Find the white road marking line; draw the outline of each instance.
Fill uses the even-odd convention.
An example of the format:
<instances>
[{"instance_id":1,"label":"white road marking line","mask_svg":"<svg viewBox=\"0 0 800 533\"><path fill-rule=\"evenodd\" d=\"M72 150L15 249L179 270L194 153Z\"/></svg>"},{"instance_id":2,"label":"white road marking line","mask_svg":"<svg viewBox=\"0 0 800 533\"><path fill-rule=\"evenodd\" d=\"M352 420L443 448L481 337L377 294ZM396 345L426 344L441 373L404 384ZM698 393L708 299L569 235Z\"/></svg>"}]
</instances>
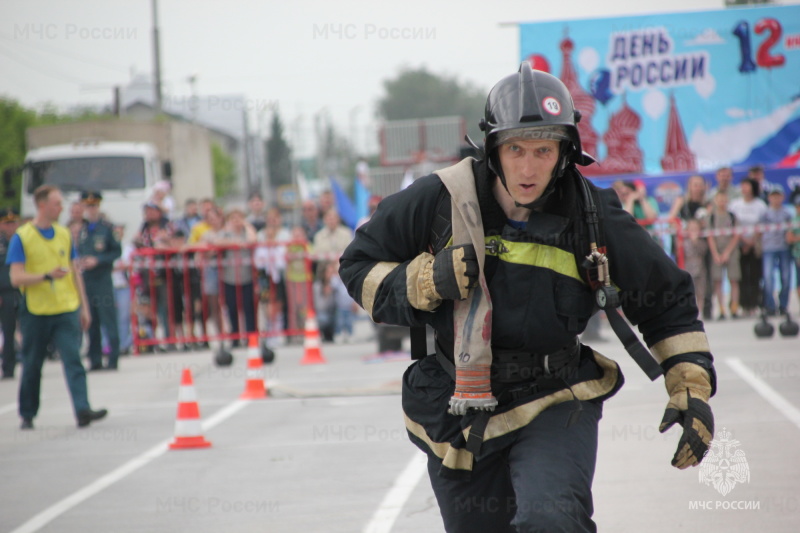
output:
<instances>
[{"instance_id":1,"label":"white road marking line","mask_svg":"<svg viewBox=\"0 0 800 533\"><path fill-rule=\"evenodd\" d=\"M364 529L362 533L390 533L395 521L412 492L427 469L427 456L421 452L417 452L397 479Z\"/></svg>"},{"instance_id":2,"label":"white road marking line","mask_svg":"<svg viewBox=\"0 0 800 533\"><path fill-rule=\"evenodd\" d=\"M34 533L71 509L164 454L168 449L168 444L174 439L170 438L159 443L138 456L46 509L15 529L10 533ZM203 423L203 429L207 431L233 415L250 402L246 400L236 400L218 411Z\"/></svg>"},{"instance_id":3,"label":"white road marking line","mask_svg":"<svg viewBox=\"0 0 800 533\"><path fill-rule=\"evenodd\" d=\"M752 387L766 400L800 429L800 411L764 381L753 373L739 358L726 359L726 363L746 382Z\"/></svg>"}]
</instances>

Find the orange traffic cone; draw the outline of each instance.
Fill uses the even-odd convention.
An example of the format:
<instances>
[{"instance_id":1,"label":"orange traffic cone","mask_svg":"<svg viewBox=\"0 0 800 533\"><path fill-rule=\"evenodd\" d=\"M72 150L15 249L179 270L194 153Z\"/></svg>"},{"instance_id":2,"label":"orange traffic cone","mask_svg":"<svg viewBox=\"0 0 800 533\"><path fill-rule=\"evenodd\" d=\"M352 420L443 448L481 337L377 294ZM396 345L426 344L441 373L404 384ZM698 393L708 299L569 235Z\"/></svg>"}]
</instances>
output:
<instances>
[{"instance_id":1,"label":"orange traffic cone","mask_svg":"<svg viewBox=\"0 0 800 533\"><path fill-rule=\"evenodd\" d=\"M260 350L258 334L249 334L248 354L245 389L239 399L259 399L267 397L263 369L263 365Z\"/></svg>"},{"instance_id":2,"label":"orange traffic cone","mask_svg":"<svg viewBox=\"0 0 800 533\"><path fill-rule=\"evenodd\" d=\"M211 443L203 438L198 405L191 372L189 368L184 368L179 390L177 418L175 426L175 440L169 445L169 449L181 449L210 447Z\"/></svg>"},{"instance_id":3,"label":"orange traffic cone","mask_svg":"<svg viewBox=\"0 0 800 533\"><path fill-rule=\"evenodd\" d=\"M309 307L305 325L304 356L300 363L304 365L311 364L320 364L326 362L321 353L320 344L320 334L317 323L315 314L313 308Z\"/></svg>"}]
</instances>

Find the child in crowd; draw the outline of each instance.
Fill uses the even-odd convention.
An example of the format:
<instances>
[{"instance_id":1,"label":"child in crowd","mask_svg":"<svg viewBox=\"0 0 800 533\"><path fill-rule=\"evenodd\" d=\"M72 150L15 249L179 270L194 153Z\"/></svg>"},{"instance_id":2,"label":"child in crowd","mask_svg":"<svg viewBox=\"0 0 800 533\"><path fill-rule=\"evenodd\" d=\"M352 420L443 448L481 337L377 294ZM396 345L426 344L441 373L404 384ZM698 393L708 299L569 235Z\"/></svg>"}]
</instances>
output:
<instances>
[{"instance_id":1,"label":"child in crowd","mask_svg":"<svg viewBox=\"0 0 800 533\"><path fill-rule=\"evenodd\" d=\"M791 251L786 239L786 229L765 230L762 234L764 307L767 314L774 315L778 312L784 315L787 311L790 291L791 275ZM785 196L782 185L773 185L768 193L768 209L761 217L760 222L764 224L781 224L791 222L792 216L782 207ZM775 300L775 288L774 278L776 269L779 273L780 285L777 307Z\"/></svg>"},{"instance_id":2,"label":"child in crowd","mask_svg":"<svg viewBox=\"0 0 800 533\"><path fill-rule=\"evenodd\" d=\"M786 240L791 246L792 254L795 265L796 274L798 299L800 299L800 227L795 227L795 228L788 230L786 234ZM800 224L800 194L796 194L793 201L795 208L795 215L792 222L796 225Z\"/></svg>"},{"instance_id":3,"label":"child in crowd","mask_svg":"<svg viewBox=\"0 0 800 533\"><path fill-rule=\"evenodd\" d=\"M707 291L706 282L707 271L705 261L705 257L708 251L708 242L700 236L704 225L701 220L693 218L687 221L686 226L687 237L684 242L684 256L685 270L691 274L694 284L698 310L702 316L704 298Z\"/></svg>"},{"instance_id":4,"label":"child in crowd","mask_svg":"<svg viewBox=\"0 0 800 533\"><path fill-rule=\"evenodd\" d=\"M739 283L741 279L741 272L739 246L739 236L735 234L723 234L721 235L709 235L707 238L709 249L711 253L711 276L719 308L719 320L725 320L724 296L722 288L723 270L726 272L731 289L729 305L729 311L732 318L738 318L739 302ZM708 218L708 230L733 230L737 225L737 218L728 210L728 196L726 192L718 191L713 198L713 207Z\"/></svg>"},{"instance_id":5,"label":"child in crowd","mask_svg":"<svg viewBox=\"0 0 800 533\"><path fill-rule=\"evenodd\" d=\"M288 313L286 319L287 329L292 330L302 329L307 315L307 308L314 303L309 301L308 283L313 281L313 270L309 270L309 265L306 260L309 244L306 237L306 232L302 226L298 225L291 228L290 241L287 245L286 288ZM303 338L300 334L289 338L290 342L302 342Z\"/></svg>"},{"instance_id":6,"label":"child in crowd","mask_svg":"<svg viewBox=\"0 0 800 533\"><path fill-rule=\"evenodd\" d=\"M180 251L186 242L186 235L183 229L179 228L172 232L168 240L169 253L165 254L165 259L167 266L165 273L166 284L162 285L158 308L159 318L165 337L181 340L185 351L191 349L185 341L183 324L185 307L184 296L189 294L185 285L185 269L188 265L186 254ZM175 342L170 342L167 347L167 351L175 351Z\"/></svg>"},{"instance_id":7,"label":"child in crowd","mask_svg":"<svg viewBox=\"0 0 800 533\"><path fill-rule=\"evenodd\" d=\"M313 283L314 301L314 305L321 337L323 342L333 342L336 328L337 308L337 300L335 290L331 280L333 276L335 265L334 261L321 261L318 263L316 279Z\"/></svg>"}]
</instances>

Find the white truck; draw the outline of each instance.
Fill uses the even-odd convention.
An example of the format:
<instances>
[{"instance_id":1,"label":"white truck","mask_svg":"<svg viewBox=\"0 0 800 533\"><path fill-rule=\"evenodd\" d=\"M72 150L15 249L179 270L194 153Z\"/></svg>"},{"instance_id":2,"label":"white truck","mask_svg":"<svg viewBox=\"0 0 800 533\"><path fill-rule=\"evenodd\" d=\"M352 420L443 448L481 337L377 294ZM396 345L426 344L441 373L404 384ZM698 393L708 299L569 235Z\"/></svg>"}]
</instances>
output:
<instances>
[{"instance_id":1,"label":"white truck","mask_svg":"<svg viewBox=\"0 0 800 533\"><path fill-rule=\"evenodd\" d=\"M206 129L192 124L173 122L147 122L110 120L29 128L26 135L29 150L22 171L21 216L32 216L36 213L31 194L37 187L44 184L56 185L63 191L65 202L62 224L67 221L70 203L79 199L82 191L100 190L104 198L101 209L112 223L126 225L124 241L129 241L138 230L142 222L142 208L156 183L163 178L172 181L172 193L178 212L187 198L213 197L213 176L209 135Z\"/></svg>"}]
</instances>

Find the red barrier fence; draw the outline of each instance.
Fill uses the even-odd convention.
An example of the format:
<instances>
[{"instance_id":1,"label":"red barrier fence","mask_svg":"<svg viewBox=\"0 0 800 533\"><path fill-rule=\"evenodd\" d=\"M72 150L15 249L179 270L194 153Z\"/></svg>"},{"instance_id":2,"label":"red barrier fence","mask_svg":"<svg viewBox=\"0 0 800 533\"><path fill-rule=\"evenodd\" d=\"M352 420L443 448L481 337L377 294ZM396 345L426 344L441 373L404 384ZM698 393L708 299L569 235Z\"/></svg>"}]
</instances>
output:
<instances>
[{"instance_id":1,"label":"red barrier fence","mask_svg":"<svg viewBox=\"0 0 800 533\"><path fill-rule=\"evenodd\" d=\"M132 307L131 320L134 354L157 346L182 344L186 348L209 342L229 342L245 345L249 333L255 333L261 338L285 337L302 342L309 307L314 305L315 265L322 261L337 261L339 256L308 253L308 243L301 241L215 246L196 246L180 248L142 248L132 254L128 268ZM673 237L672 253L678 265L683 269L686 232L681 219L639 220L658 241L666 234ZM800 227L800 222L781 224L768 224L702 231L700 237L795 229Z\"/></svg>"},{"instance_id":2,"label":"red barrier fence","mask_svg":"<svg viewBox=\"0 0 800 533\"><path fill-rule=\"evenodd\" d=\"M302 338L308 307L313 304L313 264L318 261L338 259L334 257L309 255L307 243L298 241L277 243L269 242L243 245L199 246L180 248L144 248L133 252L128 269L132 304L132 328L135 354L156 345L175 345L179 343L188 348L193 344L224 341L245 345L249 333L256 333L260 338L283 337Z\"/></svg>"}]
</instances>

